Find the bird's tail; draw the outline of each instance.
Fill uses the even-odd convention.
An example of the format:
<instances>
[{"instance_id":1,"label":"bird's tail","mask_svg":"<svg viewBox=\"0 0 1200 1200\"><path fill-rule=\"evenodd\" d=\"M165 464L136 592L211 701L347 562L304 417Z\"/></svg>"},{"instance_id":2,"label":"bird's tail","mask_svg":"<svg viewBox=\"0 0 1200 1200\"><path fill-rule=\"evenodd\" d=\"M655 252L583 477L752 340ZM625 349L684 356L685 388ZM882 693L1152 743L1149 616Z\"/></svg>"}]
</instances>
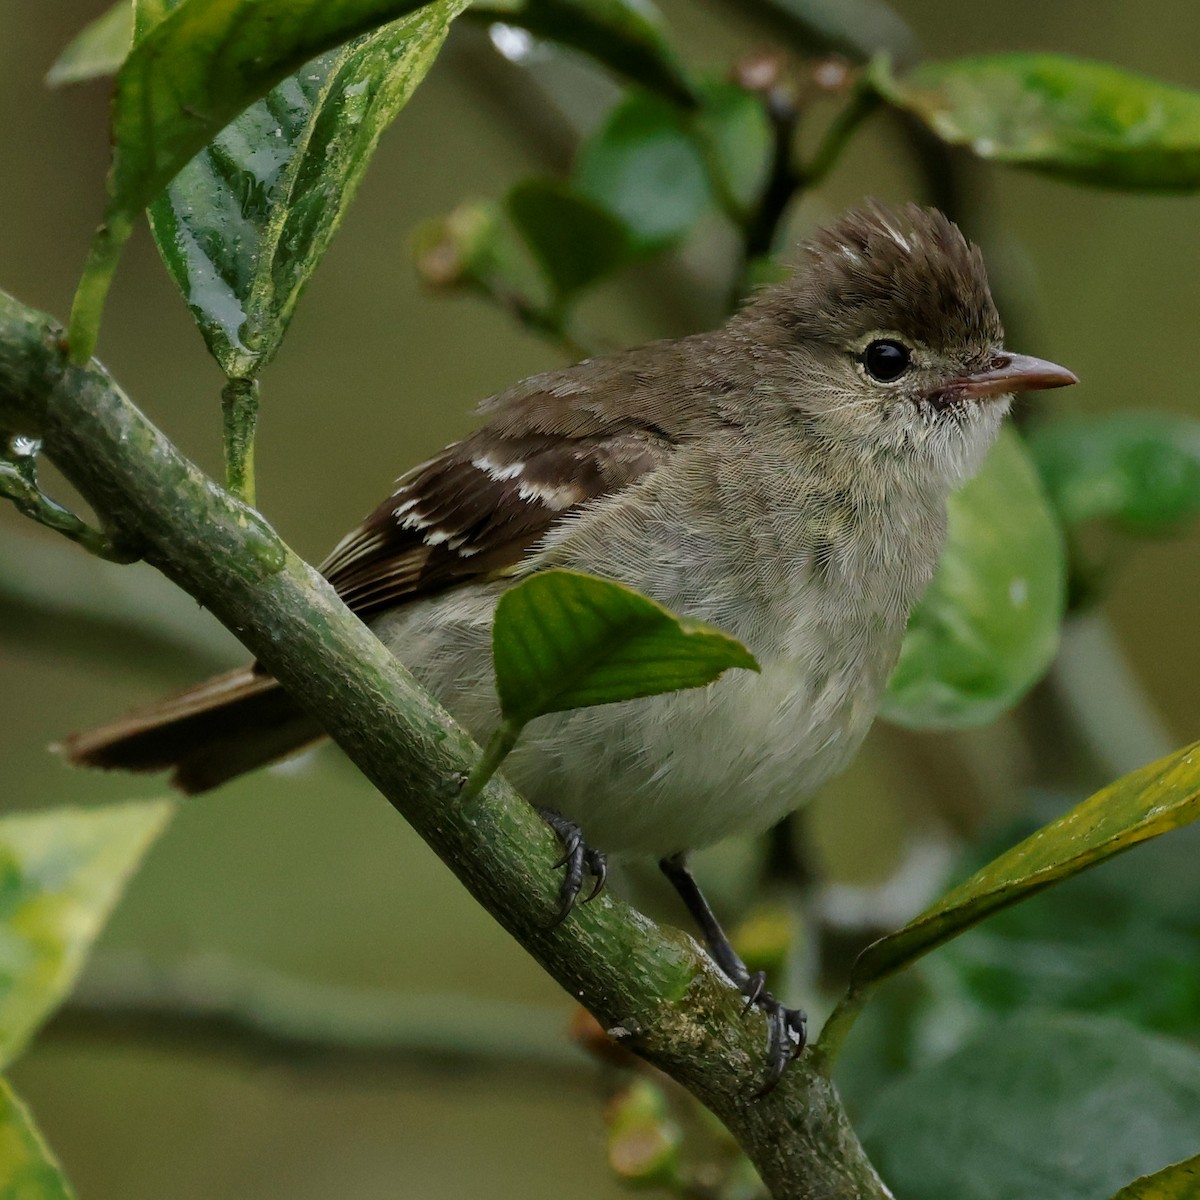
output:
<instances>
[{"instance_id":1,"label":"bird's tail","mask_svg":"<svg viewBox=\"0 0 1200 1200\"><path fill-rule=\"evenodd\" d=\"M288 756L322 736L321 727L291 700L274 679L246 666L216 677L145 709L138 710L101 727L69 736L59 748L69 762L81 766L147 772L172 769L171 783L186 794L204 792L236 776Z\"/></svg>"}]
</instances>

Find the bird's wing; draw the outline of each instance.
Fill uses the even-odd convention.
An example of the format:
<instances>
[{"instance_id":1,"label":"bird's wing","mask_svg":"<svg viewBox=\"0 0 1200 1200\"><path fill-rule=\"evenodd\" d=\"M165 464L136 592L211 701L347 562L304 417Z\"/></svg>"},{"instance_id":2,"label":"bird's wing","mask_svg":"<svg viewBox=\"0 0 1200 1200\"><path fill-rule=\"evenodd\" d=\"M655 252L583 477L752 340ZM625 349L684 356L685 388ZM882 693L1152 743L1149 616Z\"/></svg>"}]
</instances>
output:
<instances>
[{"instance_id":1,"label":"bird's wing","mask_svg":"<svg viewBox=\"0 0 1200 1200\"><path fill-rule=\"evenodd\" d=\"M365 619L386 608L471 580L500 574L517 563L559 519L588 502L624 488L663 462L676 444L672 434L625 409L600 417L594 404L586 403L570 369L528 381L484 406L496 414L491 423L402 477L395 492L338 545L320 568L350 608Z\"/></svg>"}]
</instances>

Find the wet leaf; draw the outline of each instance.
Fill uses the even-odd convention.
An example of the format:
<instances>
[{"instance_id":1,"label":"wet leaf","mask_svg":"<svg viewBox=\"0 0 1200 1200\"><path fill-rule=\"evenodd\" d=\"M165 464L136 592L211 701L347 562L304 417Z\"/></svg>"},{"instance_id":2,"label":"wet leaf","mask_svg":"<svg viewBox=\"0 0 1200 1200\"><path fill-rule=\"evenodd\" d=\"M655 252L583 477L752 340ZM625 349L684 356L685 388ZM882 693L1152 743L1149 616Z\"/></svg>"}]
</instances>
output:
<instances>
[{"instance_id":1,"label":"wet leaf","mask_svg":"<svg viewBox=\"0 0 1200 1200\"><path fill-rule=\"evenodd\" d=\"M669 41L666 25L658 9L645 0L477 0L468 11L472 17L521 27L537 37L553 41L585 53L618 75L674 103L691 108L697 98L682 64Z\"/></svg>"},{"instance_id":2,"label":"wet leaf","mask_svg":"<svg viewBox=\"0 0 1200 1200\"><path fill-rule=\"evenodd\" d=\"M565 185L554 181L530 180L518 185L509 194L506 205L511 220L524 239L559 299L566 299L620 267L629 256L629 240L624 226L602 208L573 192Z\"/></svg>"},{"instance_id":3,"label":"wet leaf","mask_svg":"<svg viewBox=\"0 0 1200 1200\"><path fill-rule=\"evenodd\" d=\"M6 1065L21 1052L37 1027L68 993L90 948L136 866L175 810L172 801L159 801L87 810L66 808L0 818L0 1065Z\"/></svg>"},{"instance_id":4,"label":"wet leaf","mask_svg":"<svg viewBox=\"0 0 1200 1200\"><path fill-rule=\"evenodd\" d=\"M1200 745L1199 741L1114 782L987 865L901 929L869 945L857 958L851 973L851 991L860 991L1001 910L1149 839L1185 826L1200 817Z\"/></svg>"},{"instance_id":5,"label":"wet leaf","mask_svg":"<svg viewBox=\"0 0 1200 1200\"><path fill-rule=\"evenodd\" d=\"M70 336L72 360L85 362L94 349L103 303L122 248L140 211L239 113L312 58L353 37L424 6L414 0L183 0L145 30L139 20L137 41L116 75L112 109L113 158L108 180L108 200L104 222L96 236L72 308Z\"/></svg>"},{"instance_id":6,"label":"wet leaf","mask_svg":"<svg viewBox=\"0 0 1200 1200\"><path fill-rule=\"evenodd\" d=\"M28 1109L4 1079L0 1078L0 1200L74 1200L75 1195L52 1152L36 1127Z\"/></svg>"},{"instance_id":7,"label":"wet leaf","mask_svg":"<svg viewBox=\"0 0 1200 1200\"><path fill-rule=\"evenodd\" d=\"M111 8L88 24L65 48L47 74L45 82L49 88L84 82L107 76L116 72L129 51L133 29L133 0L118 0Z\"/></svg>"},{"instance_id":8,"label":"wet leaf","mask_svg":"<svg viewBox=\"0 0 1200 1200\"><path fill-rule=\"evenodd\" d=\"M517 727L540 715L703 686L715 680L728 668L759 669L752 655L735 639L701 622L677 616L651 600L613 582L566 570L541 571L506 592L496 608L493 641L497 686L504 718Z\"/></svg>"},{"instance_id":9,"label":"wet leaf","mask_svg":"<svg viewBox=\"0 0 1200 1200\"><path fill-rule=\"evenodd\" d=\"M1151 1175L1145 1175L1135 1180L1116 1194L1111 1200L1194 1200L1200 1193L1200 1154L1167 1167Z\"/></svg>"},{"instance_id":10,"label":"wet leaf","mask_svg":"<svg viewBox=\"0 0 1200 1200\"><path fill-rule=\"evenodd\" d=\"M950 1056L908 1074L874 1096L857 1126L873 1162L899 1196L919 1196L923 1200L1012 1200L1016 1197L1091 1200L1112 1194L1123 1182L1193 1153L1200 1138L1200 1053L1185 1043L1147 1034L1115 1020L1030 1013L1014 1020L990 1023Z\"/></svg>"},{"instance_id":11,"label":"wet leaf","mask_svg":"<svg viewBox=\"0 0 1200 1200\"><path fill-rule=\"evenodd\" d=\"M276 353L300 295L339 226L381 136L427 72L464 0L438 0L403 20L384 26L314 60L240 115L184 167L148 211L154 235L167 266L184 295L209 348L230 377L253 378Z\"/></svg>"},{"instance_id":12,"label":"wet leaf","mask_svg":"<svg viewBox=\"0 0 1200 1200\"><path fill-rule=\"evenodd\" d=\"M923 65L898 80L883 62L873 69L873 83L889 102L913 112L942 140L967 147L982 158L1022 166L1074 182L1129 190L1190 191L1200 187L1200 92L1173 86L1114 66L1053 54L1011 54L979 56Z\"/></svg>"},{"instance_id":13,"label":"wet leaf","mask_svg":"<svg viewBox=\"0 0 1200 1200\"><path fill-rule=\"evenodd\" d=\"M1173 532L1200 513L1200 421L1164 413L1127 412L1100 417L1066 418L1040 424L1029 436L1030 449L1049 496L1063 523L1072 527L1094 521L1112 522L1128 534L1155 535Z\"/></svg>"},{"instance_id":14,"label":"wet leaf","mask_svg":"<svg viewBox=\"0 0 1200 1200\"><path fill-rule=\"evenodd\" d=\"M630 231L634 247L641 252L650 253L684 237L698 220L715 207L704 157L684 115L667 103L646 94L632 93L619 103L582 148L575 170L575 186L580 192L623 222Z\"/></svg>"},{"instance_id":15,"label":"wet leaf","mask_svg":"<svg viewBox=\"0 0 1200 1200\"><path fill-rule=\"evenodd\" d=\"M1045 500L1038 478L1018 437L1006 429L977 477L950 500L947 544L935 577L910 621L900 657L881 710L886 719L910 728L957 728L986 724L1012 706L1044 674L1056 650L1065 597L1065 559L1060 532Z\"/></svg>"}]
</instances>

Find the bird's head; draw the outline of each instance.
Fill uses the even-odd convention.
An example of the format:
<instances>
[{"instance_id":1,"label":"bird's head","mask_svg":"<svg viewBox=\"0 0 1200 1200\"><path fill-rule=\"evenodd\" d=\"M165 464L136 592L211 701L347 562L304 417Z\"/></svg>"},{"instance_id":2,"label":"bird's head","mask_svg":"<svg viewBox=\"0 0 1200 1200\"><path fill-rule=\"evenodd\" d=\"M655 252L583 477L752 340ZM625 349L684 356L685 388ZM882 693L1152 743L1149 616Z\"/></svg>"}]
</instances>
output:
<instances>
[{"instance_id":1,"label":"bird's head","mask_svg":"<svg viewBox=\"0 0 1200 1200\"><path fill-rule=\"evenodd\" d=\"M1059 387L1078 382L1073 373L1057 364L1008 351L980 253L940 211L911 206L896 211L874 203L846 214L805 243L802 262L793 279L760 292L739 318L743 334L753 337L767 355L784 354L791 386L785 398L791 419L800 421L807 435L870 460L895 463L903 472L926 473L954 487L974 472L991 444L1015 392Z\"/></svg>"}]
</instances>

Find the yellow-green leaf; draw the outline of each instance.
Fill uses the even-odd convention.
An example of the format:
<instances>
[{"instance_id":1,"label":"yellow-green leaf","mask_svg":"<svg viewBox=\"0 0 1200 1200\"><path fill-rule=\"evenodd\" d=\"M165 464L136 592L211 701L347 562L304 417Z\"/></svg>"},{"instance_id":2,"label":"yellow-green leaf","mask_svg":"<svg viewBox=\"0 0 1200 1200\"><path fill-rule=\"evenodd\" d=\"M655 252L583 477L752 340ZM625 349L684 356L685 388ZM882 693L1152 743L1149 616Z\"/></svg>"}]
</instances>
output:
<instances>
[{"instance_id":1,"label":"yellow-green leaf","mask_svg":"<svg viewBox=\"0 0 1200 1200\"><path fill-rule=\"evenodd\" d=\"M133 30L133 10L131 0L118 0L113 6L86 26L72 39L47 73L45 84L52 87L84 82L110 75L117 71L129 51Z\"/></svg>"},{"instance_id":2,"label":"yellow-green leaf","mask_svg":"<svg viewBox=\"0 0 1200 1200\"><path fill-rule=\"evenodd\" d=\"M0 1200L74 1200L75 1195L54 1156L35 1125L27 1108L16 1095L7 1081L0 1077Z\"/></svg>"},{"instance_id":3,"label":"yellow-green leaf","mask_svg":"<svg viewBox=\"0 0 1200 1200\"><path fill-rule=\"evenodd\" d=\"M1055 54L1012 53L969 57L941 63L927 63L897 79L884 62L876 63L871 76L876 89L890 102L913 113L944 141L967 147L979 157L1028 168L1075 182L1130 190L1191 191L1200 188L1200 93L1106 64Z\"/></svg>"},{"instance_id":4,"label":"yellow-green leaf","mask_svg":"<svg viewBox=\"0 0 1200 1200\"><path fill-rule=\"evenodd\" d=\"M236 115L313 57L342 42L423 6L420 0L183 0L142 34L141 21L135 45L116 74L112 112L113 157L108 182L109 197L104 222L95 239L72 308L70 335L72 359L85 362L94 349L104 299L121 250L137 217L189 160L202 150Z\"/></svg>"},{"instance_id":5,"label":"yellow-green leaf","mask_svg":"<svg viewBox=\"0 0 1200 1200\"><path fill-rule=\"evenodd\" d=\"M1200 817L1200 745L1199 741L1112 783L986 866L900 930L873 943L861 953L852 970L851 989L861 989L885 977L1004 908L1148 840L1181 827Z\"/></svg>"},{"instance_id":6,"label":"yellow-green leaf","mask_svg":"<svg viewBox=\"0 0 1200 1200\"><path fill-rule=\"evenodd\" d=\"M91 947L138 862L173 814L172 801L155 801L86 810L67 808L0 818L0 1066L9 1063L20 1053L36 1029L69 992Z\"/></svg>"},{"instance_id":7,"label":"yellow-green leaf","mask_svg":"<svg viewBox=\"0 0 1200 1200\"><path fill-rule=\"evenodd\" d=\"M1121 1189L1111 1200L1193 1200L1200 1195L1200 1154L1184 1161L1176 1163L1152 1174L1143 1176Z\"/></svg>"},{"instance_id":8,"label":"yellow-green leaf","mask_svg":"<svg viewBox=\"0 0 1200 1200\"><path fill-rule=\"evenodd\" d=\"M433 0L418 12L358 38L313 60L247 109L181 170L149 208L152 229L165 263L185 297L209 348L229 377L253 378L275 355L303 289L333 237L385 129L398 114L435 60L451 24L467 0Z\"/></svg>"},{"instance_id":9,"label":"yellow-green leaf","mask_svg":"<svg viewBox=\"0 0 1200 1200\"><path fill-rule=\"evenodd\" d=\"M497 688L505 721L517 727L542 714L642 697L707 685L731 667L759 670L754 658L737 640L702 622L678 616L652 600L614 582L579 573L557 569L537 573L504 594L496 609L493 636Z\"/></svg>"}]
</instances>

